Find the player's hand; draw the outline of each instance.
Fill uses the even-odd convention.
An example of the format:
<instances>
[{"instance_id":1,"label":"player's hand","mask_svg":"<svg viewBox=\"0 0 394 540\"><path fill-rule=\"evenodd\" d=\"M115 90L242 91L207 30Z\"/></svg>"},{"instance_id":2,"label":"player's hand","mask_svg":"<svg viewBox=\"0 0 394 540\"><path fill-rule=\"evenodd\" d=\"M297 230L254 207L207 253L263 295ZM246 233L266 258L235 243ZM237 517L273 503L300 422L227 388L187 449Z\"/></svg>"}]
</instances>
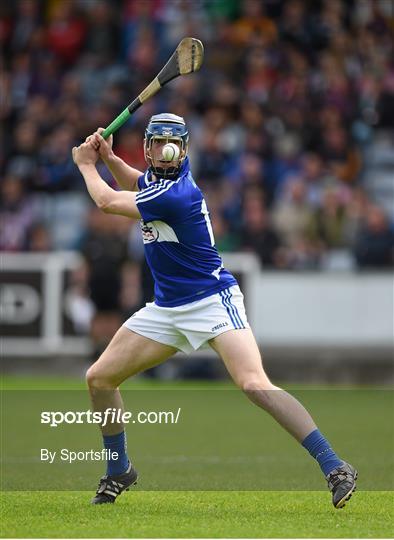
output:
<instances>
[{"instance_id":1,"label":"player's hand","mask_svg":"<svg viewBox=\"0 0 394 540\"><path fill-rule=\"evenodd\" d=\"M113 155L112 148L113 142L113 138L112 134L106 141L101 135L105 128L99 127L97 131L85 140L90 143L93 148L98 151L100 156L104 162L110 159Z\"/></svg>"},{"instance_id":2,"label":"player's hand","mask_svg":"<svg viewBox=\"0 0 394 540\"><path fill-rule=\"evenodd\" d=\"M72 151L72 155L74 163L79 167L86 165L93 165L96 163L99 156L98 152L94 148L89 142L86 142L77 147L73 147Z\"/></svg>"}]
</instances>

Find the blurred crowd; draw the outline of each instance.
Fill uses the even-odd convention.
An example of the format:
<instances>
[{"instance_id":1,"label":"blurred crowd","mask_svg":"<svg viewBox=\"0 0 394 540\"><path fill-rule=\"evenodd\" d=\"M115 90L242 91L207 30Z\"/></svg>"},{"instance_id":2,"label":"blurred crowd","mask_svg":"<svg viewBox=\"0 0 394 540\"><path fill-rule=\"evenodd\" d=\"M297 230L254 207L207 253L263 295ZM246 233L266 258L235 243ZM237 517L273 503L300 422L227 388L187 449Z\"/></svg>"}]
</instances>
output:
<instances>
[{"instance_id":1,"label":"blurred crowd","mask_svg":"<svg viewBox=\"0 0 394 540\"><path fill-rule=\"evenodd\" d=\"M254 251L265 269L303 270L390 268L393 263L393 227L394 211L389 200L378 201L379 186L369 157L377 139L393 150L394 100L393 10L390 0L22 0L2 5L0 28L2 63L0 116L2 124L0 159L1 181L1 249L5 251L46 251L78 248L84 255L88 269L75 277L76 283L86 282L96 306L109 309L123 301L122 309L129 313L144 300L134 292L143 277L147 296L152 287L143 264L143 250L136 225L123 218L101 215L91 204L82 179L71 158L70 149L99 127L105 127L152 79L183 37L194 36L204 41L206 56L201 72L177 79L141 108L115 136L114 152L136 168L145 169L142 145L143 131L150 115L168 110L186 118L191 138L190 153L193 175L206 195L219 251ZM101 175L115 187L111 174L100 164ZM394 175L393 160L385 170L385 181ZM112 290L105 289L111 275Z\"/></svg>"}]
</instances>

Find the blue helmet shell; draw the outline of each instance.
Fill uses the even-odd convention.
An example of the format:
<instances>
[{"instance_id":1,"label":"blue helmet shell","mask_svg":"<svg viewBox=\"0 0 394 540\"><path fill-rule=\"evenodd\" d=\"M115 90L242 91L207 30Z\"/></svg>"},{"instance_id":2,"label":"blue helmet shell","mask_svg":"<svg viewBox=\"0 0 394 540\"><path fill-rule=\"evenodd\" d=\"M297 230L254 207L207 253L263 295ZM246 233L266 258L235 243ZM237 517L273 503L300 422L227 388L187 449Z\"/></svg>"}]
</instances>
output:
<instances>
[{"instance_id":1,"label":"blue helmet shell","mask_svg":"<svg viewBox=\"0 0 394 540\"><path fill-rule=\"evenodd\" d=\"M161 113L151 117L145 132L145 137L148 139L153 136L172 137L180 137L186 145L188 141L188 131L184 119L181 117L171 113Z\"/></svg>"}]
</instances>

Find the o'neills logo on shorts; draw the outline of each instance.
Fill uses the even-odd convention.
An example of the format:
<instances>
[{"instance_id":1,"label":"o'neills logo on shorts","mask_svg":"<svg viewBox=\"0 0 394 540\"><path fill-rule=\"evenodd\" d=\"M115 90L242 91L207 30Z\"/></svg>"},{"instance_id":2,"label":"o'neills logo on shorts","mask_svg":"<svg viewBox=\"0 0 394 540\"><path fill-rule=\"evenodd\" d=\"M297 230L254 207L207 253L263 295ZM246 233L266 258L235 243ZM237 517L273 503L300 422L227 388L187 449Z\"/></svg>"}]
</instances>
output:
<instances>
[{"instance_id":1,"label":"o'neills logo on shorts","mask_svg":"<svg viewBox=\"0 0 394 540\"><path fill-rule=\"evenodd\" d=\"M223 322L215 326L211 329L212 332L217 330L223 327L229 326L227 322Z\"/></svg>"}]
</instances>

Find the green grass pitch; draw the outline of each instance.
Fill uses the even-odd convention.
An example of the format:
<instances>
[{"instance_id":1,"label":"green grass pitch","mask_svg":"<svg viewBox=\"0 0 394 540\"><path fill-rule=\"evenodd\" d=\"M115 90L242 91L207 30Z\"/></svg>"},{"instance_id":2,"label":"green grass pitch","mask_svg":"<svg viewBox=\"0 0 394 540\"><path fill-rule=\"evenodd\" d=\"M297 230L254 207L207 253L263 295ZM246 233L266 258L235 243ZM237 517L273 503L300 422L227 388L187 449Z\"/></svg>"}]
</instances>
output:
<instances>
[{"instance_id":1,"label":"green grass pitch","mask_svg":"<svg viewBox=\"0 0 394 540\"><path fill-rule=\"evenodd\" d=\"M325 492L231 492L130 492L122 496L115 505L95 507L87 505L89 494L85 492L24 492L3 494L2 499L3 517L2 536L17 538L39 537L68 538L102 537L113 538L194 538L279 538L283 537L376 538L390 538L393 533L393 514L394 500L393 493L375 492L358 492L344 509L336 510L329 505L329 498Z\"/></svg>"},{"instance_id":2,"label":"green grass pitch","mask_svg":"<svg viewBox=\"0 0 394 540\"><path fill-rule=\"evenodd\" d=\"M138 396L140 407L158 411L164 402L169 406L182 405L183 421L177 426L138 427L134 433L128 428L129 447L141 476L136 488L120 497L116 504L94 507L89 502L102 469L102 463L74 469L64 465L54 468L34 462L34 437L37 432L35 398L46 396L45 391L55 391L54 410L69 410L68 390L75 389L72 399L76 410L83 410L85 395L81 381L53 378L24 378L4 377L2 383L2 390L26 392L26 401L19 399L20 394L3 394L2 448L0 509L1 513L0 537L17 538L167 538L252 538L310 537L355 538L389 538L394 534L394 430L392 426L393 396L389 390L376 388L344 390L292 386L290 390L308 406L321 428L341 454L358 466L360 478L357 492L342 510L334 510L324 479L314 461L264 413L225 383L158 383L141 380L126 385L126 409L130 409ZM101 447L96 426L76 432L63 430L43 432L58 437L60 446L65 435L71 440L75 437L85 446ZM60 478L68 491L58 491L55 478ZM50 492L40 489L40 478ZM33 459L24 464L24 457L31 454ZM39 492L31 489L37 479ZM78 485L77 478L82 469L84 474ZM14 480L18 489L12 489Z\"/></svg>"}]
</instances>

